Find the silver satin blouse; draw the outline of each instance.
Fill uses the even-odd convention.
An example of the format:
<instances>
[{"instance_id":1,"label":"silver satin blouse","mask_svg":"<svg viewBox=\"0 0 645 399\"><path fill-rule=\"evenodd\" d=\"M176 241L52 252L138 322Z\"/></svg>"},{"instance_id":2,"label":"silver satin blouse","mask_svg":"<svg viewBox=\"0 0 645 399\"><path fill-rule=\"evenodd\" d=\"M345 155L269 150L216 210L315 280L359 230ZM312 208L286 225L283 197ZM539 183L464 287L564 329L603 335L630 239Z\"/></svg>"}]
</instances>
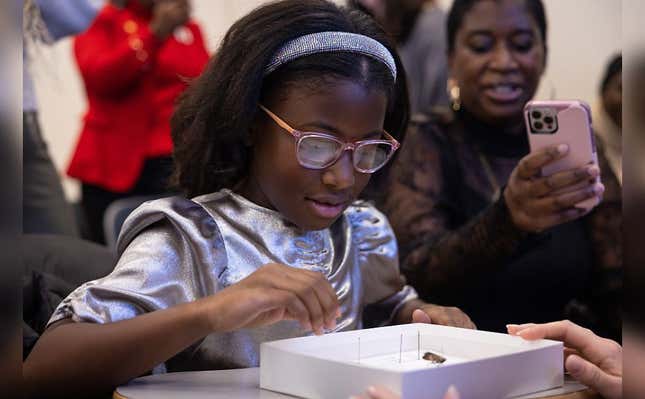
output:
<instances>
[{"instance_id":1,"label":"silver satin blouse","mask_svg":"<svg viewBox=\"0 0 645 399\"><path fill-rule=\"evenodd\" d=\"M369 203L361 201L354 202L330 228L317 231L303 231L285 220L278 212L261 207L227 189L191 199L173 197L147 202L134 211L125 222L118 243L120 258L113 272L106 277L83 284L62 301L55 311L48 324L70 317L74 321L102 323L114 322L215 294L222 289L239 281L267 263L281 263L293 267L321 272L327 277L338 296L342 313L335 331L353 330L363 327L387 324L403 303L417 297L416 292L404 283L399 271L396 240L387 219ZM261 342L306 335L296 321L282 321L272 326L211 334L169 360L154 371L173 371L254 367L259 365L259 346Z\"/></svg>"}]
</instances>

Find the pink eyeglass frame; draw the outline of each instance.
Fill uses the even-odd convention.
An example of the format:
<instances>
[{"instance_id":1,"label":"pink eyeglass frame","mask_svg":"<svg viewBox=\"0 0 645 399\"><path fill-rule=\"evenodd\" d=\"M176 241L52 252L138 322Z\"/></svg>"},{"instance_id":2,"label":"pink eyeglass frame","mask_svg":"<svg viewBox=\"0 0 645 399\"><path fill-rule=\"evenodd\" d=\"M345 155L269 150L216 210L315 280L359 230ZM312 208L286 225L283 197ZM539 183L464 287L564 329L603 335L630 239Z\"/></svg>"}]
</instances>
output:
<instances>
[{"instance_id":1,"label":"pink eyeglass frame","mask_svg":"<svg viewBox=\"0 0 645 399\"><path fill-rule=\"evenodd\" d=\"M387 164L392 156L400 146L399 142L385 130L382 130L387 140L376 139L351 142L345 142L332 135L318 132L304 132L293 128L287 123L271 111L261 104L257 105L279 126L294 137L296 140L296 152L299 147L301 140L306 137L317 137L326 138L336 142L341 145L335 157L329 162L319 167L313 167L308 165L304 165L296 153L296 157L301 165L306 168L315 170L324 169L332 165L337 162L345 151L350 150L354 152L356 148L366 144L387 144L392 146L392 150L388 155L386 159L379 167L372 169L365 169L358 167L352 156L352 162L354 167L358 172L363 173L370 174L375 172Z\"/></svg>"}]
</instances>

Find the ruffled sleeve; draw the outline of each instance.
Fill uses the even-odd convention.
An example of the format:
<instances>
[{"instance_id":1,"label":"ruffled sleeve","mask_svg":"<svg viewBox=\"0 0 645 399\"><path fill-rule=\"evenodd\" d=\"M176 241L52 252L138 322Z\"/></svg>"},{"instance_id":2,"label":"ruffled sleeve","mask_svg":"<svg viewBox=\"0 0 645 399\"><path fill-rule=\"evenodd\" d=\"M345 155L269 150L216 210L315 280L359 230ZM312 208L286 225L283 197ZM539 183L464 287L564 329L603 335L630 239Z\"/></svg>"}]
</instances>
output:
<instances>
[{"instance_id":1,"label":"ruffled sleeve","mask_svg":"<svg viewBox=\"0 0 645 399\"><path fill-rule=\"evenodd\" d=\"M212 294L221 289L218 278L227 263L226 254L218 227L210 215L198 203L177 197L172 197L145 203L130 215L124 225L118 242L119 260L113 272L106 277L83 284L64 299L54 312L48 324L67 318L80 322L108 323L131 318L141 314L167 308Z\"/></svg>"},{"instance_id":2,"label":"ruffled sleeve","mask_svg":"<svg viewBox=\"0 0 645 399\"><path fill-rule=\"evenodd\" d=\"M405 278L400 274L399 267L397 242L391 227L386 217L367 201L358 201L349 209L348 218L352 228L352 237L358 248L359 263L361 271L363 296L363 302L365 306L363 320L365 327L381 326L390 323L402 305L409 300L417 298L416 290L405 284Z\"/></svg>"}]
</instances>

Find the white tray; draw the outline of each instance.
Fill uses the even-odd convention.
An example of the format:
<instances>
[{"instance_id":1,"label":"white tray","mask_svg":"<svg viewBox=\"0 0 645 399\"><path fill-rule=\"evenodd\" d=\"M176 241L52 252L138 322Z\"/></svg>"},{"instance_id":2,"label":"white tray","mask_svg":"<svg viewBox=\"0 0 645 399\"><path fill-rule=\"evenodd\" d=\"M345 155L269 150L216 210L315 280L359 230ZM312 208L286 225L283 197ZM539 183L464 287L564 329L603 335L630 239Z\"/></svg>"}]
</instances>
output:
<instances>
[{"instance_id":1,"label":"white tray","mask_svg":"<svg viewBox=\"0 0 645 399\"><path fill-rule=\"evenodd\" d=\"M380 384L387 386L405 399L441 398L450 384L457 386L463 398L507 398L555 388L563 385L563 343L548 340L528 341L511 335L426 324L408 324L395 326L281 340L261 344L260 387L274 391L310 399L327 398L345 398L362 391L369 385ZM420 358L427 352L431 352L445 357L445 362L438 364Z\"/></svg>"}]
</instances>

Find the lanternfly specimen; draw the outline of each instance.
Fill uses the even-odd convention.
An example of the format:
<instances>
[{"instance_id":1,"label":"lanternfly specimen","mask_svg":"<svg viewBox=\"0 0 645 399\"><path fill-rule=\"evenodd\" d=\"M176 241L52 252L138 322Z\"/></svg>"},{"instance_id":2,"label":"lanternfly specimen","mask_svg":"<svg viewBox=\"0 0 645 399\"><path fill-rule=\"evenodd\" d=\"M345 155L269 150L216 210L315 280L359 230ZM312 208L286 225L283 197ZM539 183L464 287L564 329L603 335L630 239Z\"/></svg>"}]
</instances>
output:
<instances>
[{"instance_id":1,"label":"lanternfly specimen","mask_svg":"<svg viewBox=\"0 0 645 399\"><path fill-rule=\"evenodd\" d=\"M441 363L445 362L446 358L437 354L430 352L425 352L424 356L423 354L423 359L429 361L433 363Z\"/></svg>"}]
</instances>

